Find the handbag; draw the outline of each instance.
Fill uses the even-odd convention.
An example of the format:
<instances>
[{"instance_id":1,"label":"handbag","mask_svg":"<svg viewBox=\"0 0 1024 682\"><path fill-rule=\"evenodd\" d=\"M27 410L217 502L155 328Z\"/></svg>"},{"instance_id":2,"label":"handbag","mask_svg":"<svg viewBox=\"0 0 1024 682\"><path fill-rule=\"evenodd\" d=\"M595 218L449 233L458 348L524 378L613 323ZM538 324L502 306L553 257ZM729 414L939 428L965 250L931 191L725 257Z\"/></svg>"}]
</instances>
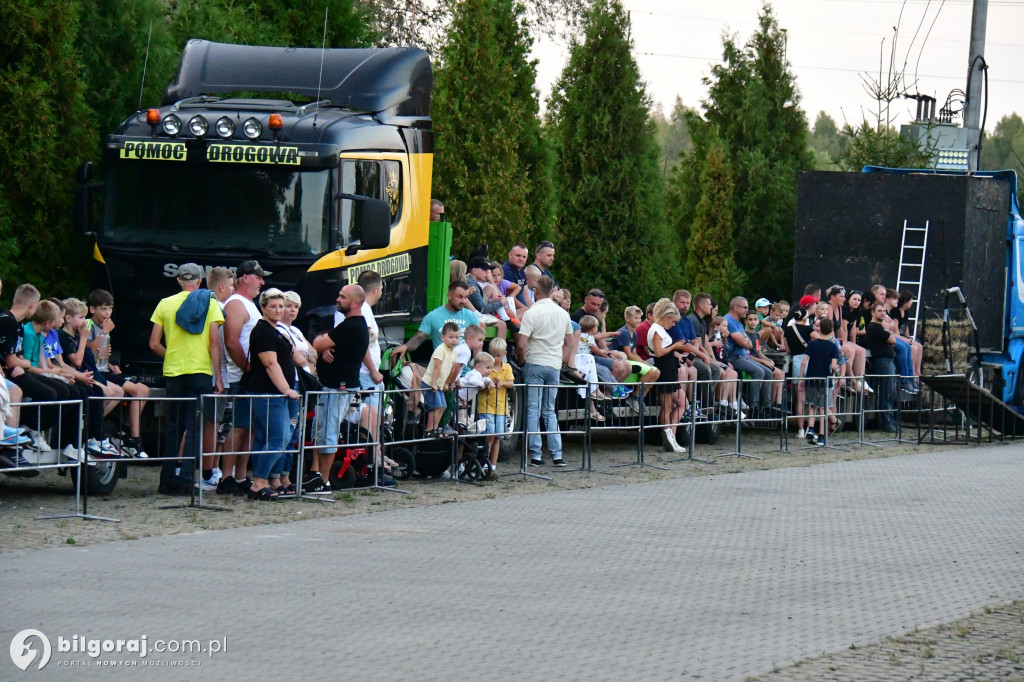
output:
<instances>
[{"instance_id":1,"label":"handbag","mask_svg":"<svg viewBox=\"0 0 1024 682\"><path fill-rule=\"evenodd\" d=\"M308 392L318 392L325 389L317 377L303 369L298 369L296 373L298 378L298 390L300 394L304 395Z\"/></svg>"}]
</instances>

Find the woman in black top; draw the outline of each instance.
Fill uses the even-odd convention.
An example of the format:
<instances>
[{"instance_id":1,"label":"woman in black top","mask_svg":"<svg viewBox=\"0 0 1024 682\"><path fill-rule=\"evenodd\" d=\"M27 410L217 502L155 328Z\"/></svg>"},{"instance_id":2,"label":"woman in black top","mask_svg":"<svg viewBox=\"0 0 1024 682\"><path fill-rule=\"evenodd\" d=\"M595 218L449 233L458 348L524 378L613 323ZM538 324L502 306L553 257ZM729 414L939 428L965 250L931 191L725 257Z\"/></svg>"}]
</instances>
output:
<instances>
[{"instance_id":1,"label":"woman in black top","mask_svg":"<svg viewBox=\"0 0 1024 682\"><path fill-rule=\"evenodd\" d=\"M801 379L805 378L807 359L805 354L807 346L811 339L813 315L813 308L817 302L816 296L805 296L800 299L797 309L793 311L784 324L783 329L784 347L791 357L790 367L796 388L796 403L795 407L797 416L798 438L803 438L805 434L804 396L804 383Z\"/></svg>"},{"instance_id":2,"label":"woman in black top","mask_svg":"<svg viewBox=\"0 0 1024 682\"><path fill-rule=\"evenodd\" d=\"M272 288L263 292L260 297L260 305L264 315L256 324L251 332L249 344L249 367L243 379L246 393L260 395L276 395L272 397L252 398L251 405L254 440L252 446L253 454L253 482L248 495L250 499L266 501L276 499L278 494L269 487L268 477L275 464L283 455L290 429L287 401L297 399L298 395L294 388L296 377L291 344L275 326L283 317L285 305L283 292Z\"/></svg>"}]
</instances>

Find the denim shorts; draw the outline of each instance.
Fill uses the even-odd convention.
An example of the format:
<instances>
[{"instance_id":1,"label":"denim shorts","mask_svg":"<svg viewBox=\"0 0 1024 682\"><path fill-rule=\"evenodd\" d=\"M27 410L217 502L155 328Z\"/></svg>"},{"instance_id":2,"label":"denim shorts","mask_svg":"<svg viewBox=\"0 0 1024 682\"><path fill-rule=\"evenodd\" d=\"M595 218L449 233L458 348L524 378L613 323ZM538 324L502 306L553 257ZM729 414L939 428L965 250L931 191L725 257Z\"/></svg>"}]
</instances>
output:
<instances>
[{"instance_id":1,"label":"denim shorts","mask_svg":"<svg viewBox=\"0 0 1024 682\"><path fill-rule=\"evenodd\" d=\"M234 400L232 404L232 427L249 430L251 425L252 399L244 398L239 397ZM230 383L227 393L233 396L245 395L240 388L240 382Z\"/></svg>"},{"instance_id":2,"label":"denim shorts","mask_svg":"<svg viewBox=\"0 0 1024 682\"><path fill-rule=\"evenodd\" d=\"M484 419L486 422L485 434L490 434L503 435L507 433L506 428L507 415L488 414L484 413L479 415L479 417Z\"/></svg>"},{"instance_id":3,"label":"denim shorts","mask_svg":"<svg viewBox=\"0 0 1024 682\"><path fill-rule=\"evenodd\" d=\"M429 410L443 409L447 407L447 404L444 392L440 390L427 388L429 389L424 392L424 399L426 407Z\"/></svg>"}]
</instances>

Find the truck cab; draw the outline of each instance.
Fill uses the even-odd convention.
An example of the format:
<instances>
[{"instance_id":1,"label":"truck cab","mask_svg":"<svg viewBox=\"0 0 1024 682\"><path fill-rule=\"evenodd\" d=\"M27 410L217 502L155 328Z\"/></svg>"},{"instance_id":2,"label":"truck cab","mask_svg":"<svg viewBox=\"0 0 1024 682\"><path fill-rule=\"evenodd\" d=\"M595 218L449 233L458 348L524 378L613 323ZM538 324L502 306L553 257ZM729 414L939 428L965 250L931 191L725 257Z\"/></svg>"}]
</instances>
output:
<instances>
[{"instance_id":1,"label":"truck cab","mask_svg":"<svg viewBox=\"0 0 1024 682\"><path fill-rule=\"evenodd\" d=\"M175 279L179 265L194 261L209 270L220 265L233 269L244 260L255 259L271 274L266 285L299 292L304 304L297 325L309 335L332 325L338 289L370 268L384 277L385 293L375 312L382 328L398 330L422 317L427 308L427 274L433 141L429 108L433 77L428 56L419 48L311 49L232 45L191 39L184 50L176 77L167 87L160 106L134 113L105 139L105 184L92 184L87 165L80 173L75 217L79 230L94 237L94 283L115 295L116 347L127 372L153 384L160 375L160 362L148 349L149 318L158 300L179 290ZM92 221L93 193L103 189L98 221Z\"/></svg>"}]
</instances>

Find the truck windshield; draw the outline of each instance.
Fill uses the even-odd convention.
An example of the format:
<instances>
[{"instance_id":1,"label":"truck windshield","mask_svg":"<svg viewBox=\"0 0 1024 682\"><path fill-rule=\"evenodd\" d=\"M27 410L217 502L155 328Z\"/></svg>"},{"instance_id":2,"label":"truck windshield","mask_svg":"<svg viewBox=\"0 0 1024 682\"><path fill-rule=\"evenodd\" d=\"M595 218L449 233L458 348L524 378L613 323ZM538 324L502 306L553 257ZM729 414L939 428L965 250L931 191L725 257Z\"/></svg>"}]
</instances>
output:
<instances>
[{"instance_id":1,"label":"truck windshield","mask_svg":"<svg viewBox=\"0 0 1024 682\"><path fill-rule=\"evenodd\" d=\"M102 241L107 243L179 249L232 250L273 255L315 255L330 249L330 170L300 170L237 164L195 164L137 161L111 163L108 174L105 213Z\"/></svg>"}]
</instances>

